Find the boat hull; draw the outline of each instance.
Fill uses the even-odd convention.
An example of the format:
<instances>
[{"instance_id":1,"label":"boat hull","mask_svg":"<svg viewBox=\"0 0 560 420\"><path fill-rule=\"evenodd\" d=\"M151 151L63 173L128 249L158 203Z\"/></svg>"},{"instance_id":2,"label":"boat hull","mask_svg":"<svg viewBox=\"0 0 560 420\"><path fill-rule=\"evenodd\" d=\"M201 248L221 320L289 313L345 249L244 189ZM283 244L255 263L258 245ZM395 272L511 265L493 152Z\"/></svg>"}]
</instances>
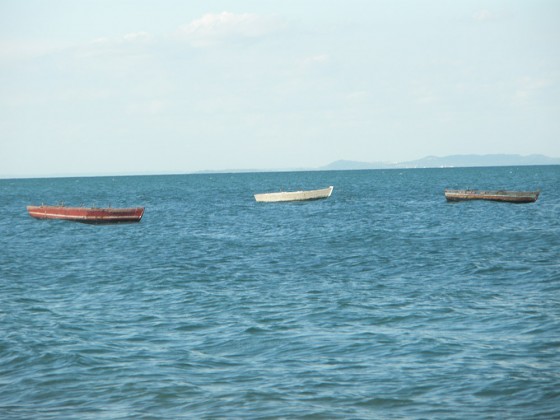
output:
<instances>
[{"instance_id":1,"label":"boat hull","mask_svg":"<svg viewBox=\"0 0 560 420\"><path fill-rule=\"evenodd\" d=\"M283 192L268 193L256 194L254 195L256 202L279 202L302 201L308 201L312 200L325 199L329 197L332 193L334 186L330 186L324 189L303 191Z\"/></svg>"},{"instance_id":2,"label":"boat hull","mask_svg":"<svg viewBox=\"0 0 560 420\"><path fill-rule=\"evenodd\" d=\"M64 220L90 224L103 224L130 223L139 222L144 214L144 207L132 208L93 208L77 207L55 206L42 206L27 206L27 210L30 216L39 219L49 219Z\"/></svg>"},{"instance_id":3,"label":"boat hull","mask_svg":"<svg viewBox=\"0 0 560 420\"><path fill-rule=\"evenodd\" d=\"M531 203L536 201L540 195L539 191L491 191L469 190L445 190L445 196L447 200L452 202L474 200L483 200L514 203Z\"/></svg>"}]
</instances>

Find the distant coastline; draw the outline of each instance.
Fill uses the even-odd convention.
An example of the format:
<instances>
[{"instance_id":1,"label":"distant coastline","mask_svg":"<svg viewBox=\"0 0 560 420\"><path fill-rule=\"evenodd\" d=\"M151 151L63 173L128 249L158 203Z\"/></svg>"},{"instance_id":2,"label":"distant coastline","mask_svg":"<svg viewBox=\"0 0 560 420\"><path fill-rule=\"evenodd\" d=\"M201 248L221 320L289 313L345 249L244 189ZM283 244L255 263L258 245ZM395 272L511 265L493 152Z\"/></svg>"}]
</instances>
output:
<instances>
[{"instance_id":1,"label":"distant coastline","mask_svg":"<svg viewBox=\"0 0 560 420\"><path fill-rule=\"evenodd\" d=\"M369 162L346 160L338 160L321 167L293 168L272 168L264 169L260 168L238 169L233 168L213 170L187 171L174 170L170 171L138 172L106 173L30 174L23 176L10 176L0 174L0 179L64 178L99 177L176 175L185 174L216 174L239 173L288 172L323 171L366 170L393 169L438 168L509 166L537 166L560 165L560 159L538 154L524 156L513 154L487 154L481 155L469 154L467 155L429 156L416 160L400 162Z\"/></svg>"},{"instance_id":2,"label":"distant coastline","mask_svg":"<svg viewBox=\"0 0 560 420\"><path fill-rule=\"evenodd\" d=\"M391 169L434 168L475 167L500 166L528 166L551 165L560 165L560 158L554 158L537 154L525 156L512 154L489 154L483 155L470 154L466 155L452 155L440 157L436 156L428 156L421 159L409 161L393 163L381 162L364 162L341 160L333 162L320 169L327 170L345 170L368 169Z\"/></svg>"},{"instance_id":3,"label":"distant coastline","mask_svg":"<svg viewBox=\"0 0 560 420\"><path fill-rule=\"evenodd\" d=\"M279 172L300 171L361 170L386 169L441 168L474 167L509 166L535 166L560 165L560 158L554 158L539 154L527 155L527 156L512 154L487 154L483 155L473 154L466 154L468 155L429 156L416 160L392 163L390 162L369 162L346 160L338 160L324 166L316 168L261 169L249 169L207 170L194 172L198 174L225 173Z\"/></svg>"}]
</instances>

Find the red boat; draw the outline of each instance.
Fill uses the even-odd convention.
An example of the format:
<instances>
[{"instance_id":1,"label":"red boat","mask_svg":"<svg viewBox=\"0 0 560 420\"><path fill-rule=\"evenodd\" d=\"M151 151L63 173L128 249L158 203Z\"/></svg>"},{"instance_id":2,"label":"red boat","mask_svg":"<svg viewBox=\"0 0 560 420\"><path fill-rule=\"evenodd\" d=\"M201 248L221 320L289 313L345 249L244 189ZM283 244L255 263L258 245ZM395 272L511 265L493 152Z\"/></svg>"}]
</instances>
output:
<instances>
[{"instance_id":1,"label":"red boat","mask_svg":"<svg viewBox=\"0 0 560 420\"><path fill-rule=\"evenodd\" d=\"M27 206L28 213L33 217L39 219L52 219L65 220L91 224L100 224L123 223L139 222L144 214L144 207L132 208L95 208L56 206L40 205L42 206Z\"/></svg>"}]
</instances>

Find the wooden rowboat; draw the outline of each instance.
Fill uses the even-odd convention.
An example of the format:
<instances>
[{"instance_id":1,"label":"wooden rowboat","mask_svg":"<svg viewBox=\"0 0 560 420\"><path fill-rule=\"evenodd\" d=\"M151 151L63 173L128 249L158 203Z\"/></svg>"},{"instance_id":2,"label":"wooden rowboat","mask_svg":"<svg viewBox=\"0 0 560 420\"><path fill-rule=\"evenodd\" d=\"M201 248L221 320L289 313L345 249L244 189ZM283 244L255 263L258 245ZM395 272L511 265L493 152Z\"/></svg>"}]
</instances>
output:
<instances>
[{"instance_id":1,"label":"wooden rowboat","mask_svg":"<svg viewBox=\"0 0 560 420\"><path fill-rule=\"evenodd\" d=\"M322 199L328 198L332 193L334 186L329 186L328 188L316 190L299 191L287 192L280 192L256 194L254 195L256 202L279 202L300 201L304 201Z\"/></svg>"},{"instance_id":2,"label":"wooden rowboat","mask_svg":"<svg viewBox=\"0 0 560 420\"><path fill-rule=\"evenodd\" d=\"M42 206L27 206L28 213L33 217L39 219L53 219L73 221L82 223L95 224L130 223L140 221L144 212L144 207L132 208L95 208L56 206L40 205Z\"/></svg>"},{"instance_id":3,"label":"wooden rowboat","mask_svg":"<svg viewBox=\"0 0 560 420\"><path fill-rule=\"evenodd\" d=\"M445 196L448 201L482 200L516 203L529 203L534 202L538 199L540 192L538 191L508 191L502 190L494 191L472 190L451 190L445 189Z\"/></svg>"}]
</instances>

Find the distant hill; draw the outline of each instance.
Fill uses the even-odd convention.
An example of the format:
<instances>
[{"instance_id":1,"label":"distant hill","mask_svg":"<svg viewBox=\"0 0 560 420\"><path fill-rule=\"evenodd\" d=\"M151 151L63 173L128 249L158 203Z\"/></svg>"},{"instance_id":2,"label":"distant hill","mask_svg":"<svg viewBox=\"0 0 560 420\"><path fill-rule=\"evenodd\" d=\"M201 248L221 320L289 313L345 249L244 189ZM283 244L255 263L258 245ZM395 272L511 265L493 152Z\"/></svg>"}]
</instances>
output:
<instances>
[{"instance_id":1,"label":"distant hill","mask_svg":"<svg viewBox=\"0 0 560 420\"><path fill-rule=\"evenodd\" d=\"M482 155L471 154L467 155L453 155L441 157L435 156L428 156L421 159L410 161L394 163L378 162L364 162L343 160L339 160L320 168L322 170L348 170L371 169L412 168L429 168L452 167L473 167L496 166L516 166L539 165L560 165L560 158L553 158L542 155L530 155L526 156L507 154L494 154Z\"/></svg>"},{"instance_id":2,"label":"distant hill","mask_svg":"<svg viewBox=\"0 0 560 420\"><path fill-rule=\"evenodd\" d=\"M553 158L543 155L539 155L535 154L526 156L510 154L492 154L482 155L471 154L467 155L453 155L441 157L435 156L428 156L421 159L409 161L393 163L387 162L367 162L344 160L337 160L325 166L314 168L289 168L267 169L239 169L217 170L207 170L194 172L198 174L231 173L260 172L286 172L309 171L350 170L391 169L426 168L476 167L493 166L519 166L542 165L560 165L560 158Z\"/></svg>"}]
</instances>

